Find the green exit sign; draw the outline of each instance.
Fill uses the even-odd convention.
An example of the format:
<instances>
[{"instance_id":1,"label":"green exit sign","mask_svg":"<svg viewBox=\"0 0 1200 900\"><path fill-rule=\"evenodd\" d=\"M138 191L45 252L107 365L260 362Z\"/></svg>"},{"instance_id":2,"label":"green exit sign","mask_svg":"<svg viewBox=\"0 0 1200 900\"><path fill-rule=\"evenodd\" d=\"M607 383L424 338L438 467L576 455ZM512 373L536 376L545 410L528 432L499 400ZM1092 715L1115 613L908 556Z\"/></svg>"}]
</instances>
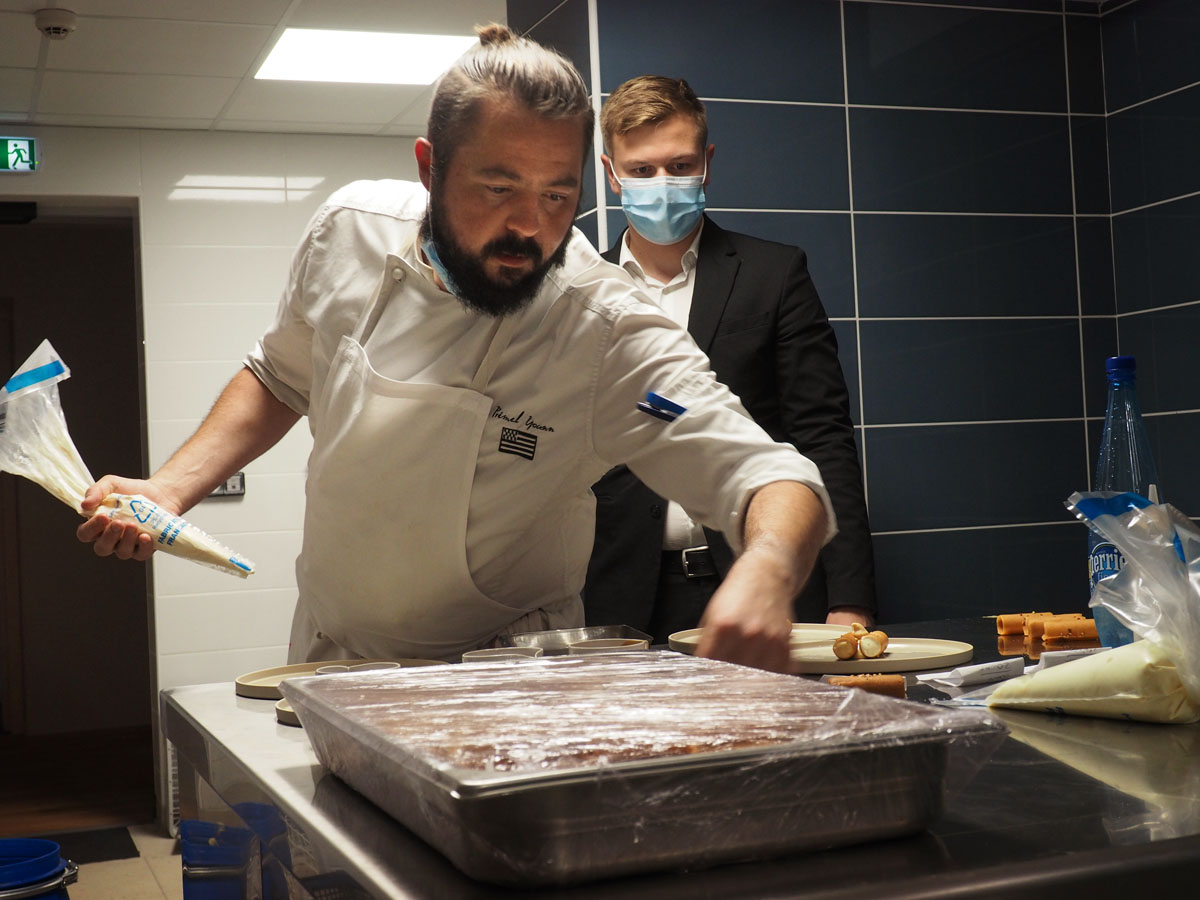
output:
<instances>
[{"instance_id":1,"label":"green exit sign","mask_svg":"<svg viewBox=\"0 0 1200 900\"><path fill-rule=\"evenodd\" d=\"M0 173L17 172L32 172L37 167L39 159L35 139L26 137L0 137Z\"/></svg>"}]
</instances>

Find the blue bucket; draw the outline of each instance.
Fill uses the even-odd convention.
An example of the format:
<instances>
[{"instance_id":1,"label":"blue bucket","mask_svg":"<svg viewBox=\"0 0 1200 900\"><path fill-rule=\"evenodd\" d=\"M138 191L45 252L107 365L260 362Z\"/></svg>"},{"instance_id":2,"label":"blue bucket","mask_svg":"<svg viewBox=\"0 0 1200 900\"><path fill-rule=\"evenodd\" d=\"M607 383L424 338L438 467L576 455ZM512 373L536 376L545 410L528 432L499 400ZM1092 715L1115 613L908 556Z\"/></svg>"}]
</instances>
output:
<instances>
[{"instance_id":1,"label":"blue bucket","mask_svg":"<svg viewBox=\"0 0 1200 900\"><path fill-rule=\"evenodd\" d=\"M0 896L9 900L20 898L43 898L47 900L70 900L65 886L77 879L77 866L61 857L59 845L53 841L41 839L0 839Z\"/></svg>"}]
</instances>

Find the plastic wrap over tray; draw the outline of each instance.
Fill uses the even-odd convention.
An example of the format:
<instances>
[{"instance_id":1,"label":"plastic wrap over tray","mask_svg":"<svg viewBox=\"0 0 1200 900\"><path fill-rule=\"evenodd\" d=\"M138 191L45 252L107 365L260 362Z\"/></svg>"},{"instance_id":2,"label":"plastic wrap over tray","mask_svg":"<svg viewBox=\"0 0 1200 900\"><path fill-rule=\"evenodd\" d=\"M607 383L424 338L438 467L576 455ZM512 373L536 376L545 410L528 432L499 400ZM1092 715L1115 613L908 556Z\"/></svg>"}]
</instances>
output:
<instances>
[{"instance_id":1,"label":"plastic wrap over tray","mask_svg":"<svg viewBox=\"0 0 1200 900\"><path fill-rule=\"evenodd\" d=\"M920 831L940 812L946 791L963 785L1002 739L1005 727L984 711L926 706L705 659L655 651L606 656L546 658L292 679L282 685L323 765L438 849L469 876L500 883L526 885L563 883L661 868L692 867L890 837Z\"/></svg>"}]
</instances>

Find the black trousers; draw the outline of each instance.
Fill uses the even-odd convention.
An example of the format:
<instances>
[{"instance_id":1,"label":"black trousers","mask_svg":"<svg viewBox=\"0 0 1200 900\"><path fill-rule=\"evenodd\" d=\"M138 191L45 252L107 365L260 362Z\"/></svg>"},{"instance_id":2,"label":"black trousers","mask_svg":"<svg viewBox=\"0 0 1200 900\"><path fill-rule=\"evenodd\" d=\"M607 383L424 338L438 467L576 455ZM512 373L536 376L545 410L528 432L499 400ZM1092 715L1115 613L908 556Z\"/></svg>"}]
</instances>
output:
<instances>
[{"instance_id":1,"label":"black trousers","mask_svg":"<svg viewBox=\"0 0 1200 900\"><path fill-rule=\"evenodd\" d=\"M672 633L697 627L707 605L721 581L720 576L708 566L712 573L696 577L688 577L684 572L679 551L664 551L655 600L647 630L655 643L665 644Z\"/></svg>"}]
</instances>

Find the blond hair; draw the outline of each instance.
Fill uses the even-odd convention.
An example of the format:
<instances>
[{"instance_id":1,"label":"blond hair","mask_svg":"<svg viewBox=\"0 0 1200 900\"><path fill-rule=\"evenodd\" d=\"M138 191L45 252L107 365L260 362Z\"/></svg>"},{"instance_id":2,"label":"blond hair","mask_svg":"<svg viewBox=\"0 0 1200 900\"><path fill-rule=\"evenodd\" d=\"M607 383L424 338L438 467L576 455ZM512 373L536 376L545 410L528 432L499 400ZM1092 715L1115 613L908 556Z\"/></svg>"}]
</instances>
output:
<instances>
[{"instance_id":1,"label":"blond hair","mask_svg":"<svg viewBox=\"0 0 1200 900\"><path fill-rule=\"evenodd\" d=\"M705 107L685 79L644 74L624 82L611 94L602 111L600 121L605 148L611 153L613 139L643 125L659 123L675 115L683 115L692 119L700 133L700 143L702 147L707 143L707 120Z\"/></svg>"},{"instance_id":2,"label":"blond hair","mask_svg":"<svg viewBox=\"0 0 1200 900\"><path fill-rule=\"evenodd\" d=\"M486 99L508 99L543 117L551 119L579 118L584 142L584 159L590 151L594 116L585 83L573 64L558 52L515 34L506 26L493 23L475 28L480 42L465 53L436 82L426 133L439 165L446 166L476 121L480 102Z\"/></svg>"}]
</instances>

